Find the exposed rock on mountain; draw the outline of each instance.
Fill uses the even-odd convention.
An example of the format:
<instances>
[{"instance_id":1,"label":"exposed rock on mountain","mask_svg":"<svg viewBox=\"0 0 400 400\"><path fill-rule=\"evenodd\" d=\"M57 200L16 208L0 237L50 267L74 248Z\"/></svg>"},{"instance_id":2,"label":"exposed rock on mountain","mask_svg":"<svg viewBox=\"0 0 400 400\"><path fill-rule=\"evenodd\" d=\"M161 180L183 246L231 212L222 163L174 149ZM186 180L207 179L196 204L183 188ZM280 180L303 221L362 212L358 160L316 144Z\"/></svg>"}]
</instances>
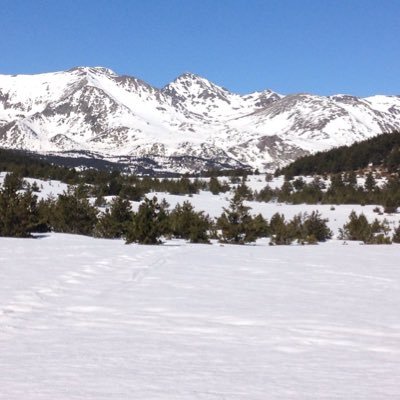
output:
<instances>
[{"instance_id":1,"label":"exposed rock on mountain","mask_svg":"<svg viewBox=\"0 0 400 400\"><path fill-rule=\"evenodd\" d=\"M172 169L179 172L194 171L201 167L231 167L246 166L263 170L281 166L307 153L353 142L382 133L400 129L400 96L376 96L365 98L343 95L324 97L307 94L281 95L270 90L244 95L235 94L196 75L187 72L160 90L134 77L120 76L108 69L99 67L78 67L68 71L35 75L0 75L0 147L23 149L44 153L79 154L98 154L105 159L134 163L141 158L154 159L160 169Z\"/></svg>"}]
</instances>

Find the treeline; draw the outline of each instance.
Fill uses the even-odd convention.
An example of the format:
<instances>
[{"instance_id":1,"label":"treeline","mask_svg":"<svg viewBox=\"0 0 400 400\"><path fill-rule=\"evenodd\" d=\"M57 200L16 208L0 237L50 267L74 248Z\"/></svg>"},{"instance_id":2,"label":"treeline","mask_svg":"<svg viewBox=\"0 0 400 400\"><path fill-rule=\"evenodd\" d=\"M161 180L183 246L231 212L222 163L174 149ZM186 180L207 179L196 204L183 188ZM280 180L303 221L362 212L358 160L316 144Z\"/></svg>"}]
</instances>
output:
<instances>
[{"instance_id":1,"label":"treeline","mask_svg":"<svg viewBox=\"0 0 400 400\"><path fill-rule=\"evenodd\" d=\"M390 176L384 178L384 182L378 183L379 178L383 178L378 174L374 174L371 172L363 176L364 180L363 184L359 184L357 174L353 171L346 173L340 173L322 177L316 176L310 181L300 177L285 180L281 186L277 188L272 188L268 182L273 178L267 175L267 182L264 188L258 191L253 191L247 184L245 178L229 182L235 184L233 191L234 196L239 196L242 200L265 202L269 202L273 201L291 204L358 204L362 205L373 204L381 205L385 213L394 213L400 205L400 175L395 173ZM218 180L212 184L209 182L209 187L214 186L214 194L218 192Z\"/></svg>"},{"instance_id":2,"label":"treeline","mask_svg":"<svg viewBox=\"0 0 400 400\"><path fill-rule=\"evenodd\" d=\"M249 207L244 205L242 197L236 194L218 218L212 219L202 211L196 211L188 201L177 205L171 210L165 200L159 202L156 197L144 199L136 213L132 209L129 200L116 196L102 213L81 192L73 188L56 199L38 200L30 188L22 190L23 182L16 174L8 174L0 191L0 236L17 237L29 237L35 232L46 232L50 231L86 235L102 238L123 238L127 243L160 244L162 238L180 238L195 243L209 243L211 239L218 239L221 243L236 244L251 243L262 237L270 237L270 245L288 245L292 243L311 244L325 241L333 236L327 224L328 220L323 218L319 212L315 211L310 214L298 214L288 221L283 214L275 213L268 222L261 214L252 215ZM347 224L340 230L340 237L344 240L361 240L369 244L383 244L400 241L400 225L396 230L392 238L388 236L390 231L387 221L369 223L363 215L358 216L352 213Z\"/></svg>"},{"instance_id":3,"label":"treeline","mask_svg":"<svg viewBox=\"0 0 400 400\"><path fill-rule=\"evenodd\" d=\"M99 203L102 196L119 196L134 201L141 201L147 193L159 191L177 195L195 194L202 190L208 190L215 194L228 191L230 188L227 182L218 180L216 171L210 171L207 175L212 176L208 181L187 176L183 176L179 178L159 178L146 176L142 177L131 174L124 173L118 170L102 170L92 169L78 170L51 164L25 152L13 150L0 149L0 171L12 173L21 177L27 177L45 180L56 180L70 185L79 186L81 191L85 191L88 196L99 198ZM242 175L247 175L245 170L231 171L231 181L239 180Z\"/></svg>"},{"instance_id":4,"label":"treeline","mask_svg":"<svg viewBox=\"0 0 400 400\"><path fill-rule=\"evenodd\" d=\"M261 190L253 194L253 200L266 202L273 201L285 202L293 204L361 204L359 205L374 204L381 205L386 213L394 213L400 205L400 179L398 173L386 178L385 184L377 185L377 179L372 172L368 173L365 177L365 184L358 184L356 172L351 172L342 174L340 173L331 175L328 182L317 176L310 183L300 177L293 180L286 180L280 188L272 189L268 184Z\"/></svg>"},{"instance_id":5,"label":"treeline","mask_svg":"<svg viewBox=\"0 0 400 400\"><path fill-rule=\"evenodd\" d=\"M130 201L117 195L103 212L89 202L84 192L79 187L64 193L57 198L38 201L30 186L23 191L23 182L16 174L7 174L0 192L0 236L21 237L29 237L34 232L42 232L51 231L87 235L105 238L124 238L127 243L158 244L162 237L182 238L194 243L208 243L212 238L224 243L243 244L252 242L262 237L270 237L273 244L288 244L294 241L305 243L313 243L326 240L332 235L326 225L327 221L317 213L296 216L292 221L286 221L283 216L276 214L269 223L262 215L251 215L250 208L244 205L242 197L236 194L218 218L212 219L202 211L195 211L192 205L187 201L170 210L166 201L159 202L156 197L144 199L137 212L132 211Z\"/></svg>"},{"instance_id":6,"label":"treeline","mask_svg":"<svg viewBox=\"0 0 400 400\"><path fill-rule=\"evenodd\" d=\"M275 173L276 176L283 175L287 177L292 177L302 175L319 175L329 173L335 173L347 171L352 171L365 168L371 164L374 166L382 166L390 172L400 171L400 132L393 132L379 135L370 139L355 143L349 146L342 146L326 151L302 157L282 169L278 169Z\"/></svg>"},{"instance_id":7,"label":"treeline","mask_svg":"<svg viewBox=\"0 0 400 400\"><path fill-rule=\"evenodd\" d=\"M129 173L129 166L122 164L115 164L108 162L104 166L100 163L95 167L78 169L68 166L63 166L62 159L55 162L51 162L51 158L41 156L41 155L23 150L7 149L0 149L0 172L3 171L16 173L22 176L40 179L49 179L58 180L68 184L89 183L90 180L102 180L113 177L117 174L125 176L134 176L135 174ZM240 168L235 169L225 169L221 170L215 169L206 170L191 174L185 174L183 175L175 174L176 179L182 176L193 178L200 177L240 177L259 173L258 169L254 171L250 169ZM138 174L137 176L150 176L148 175ZM155 174L151 177L158 177Z\"/></svg>"},{"instance_id":8,"label":"treeline","mask_svg":"<svg viewBox=\"0 0 400 400\"><path fill-rule=\"evenodd\" d=\"M38 156L25 151L5 149L0 149L0 171L10 172L25 177L30 177L40 179L48 179L59 180L69 184L76 183L80 174L77 170L52 164L43 160Z\"/></svg>"}]
</instances>

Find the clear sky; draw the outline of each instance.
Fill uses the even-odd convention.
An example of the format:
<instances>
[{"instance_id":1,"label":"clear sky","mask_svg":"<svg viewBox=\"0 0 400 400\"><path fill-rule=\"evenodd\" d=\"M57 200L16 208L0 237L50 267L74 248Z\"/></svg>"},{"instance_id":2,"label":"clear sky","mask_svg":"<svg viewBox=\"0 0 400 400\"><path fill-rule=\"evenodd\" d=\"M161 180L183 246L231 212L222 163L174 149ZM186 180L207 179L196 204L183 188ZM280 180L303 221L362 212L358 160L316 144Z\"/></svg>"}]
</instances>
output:
<instances>
[{"instance_id":1,"label":"clear sky","mask_svg":"<svg viewBox=\"0 0 400 400\"><path fill-rule=\"evenodd\" d=\"M235 92L244 93L269 88L282 93L309 92L317 94L349 93L362 96L380 93L400 95L400 0L80 0L0 0L0 74L36 73L62 70L81 65L109 67L118 73L136 76L159 88L184 72L193 72Z\"/></svg>"}]
</instances>

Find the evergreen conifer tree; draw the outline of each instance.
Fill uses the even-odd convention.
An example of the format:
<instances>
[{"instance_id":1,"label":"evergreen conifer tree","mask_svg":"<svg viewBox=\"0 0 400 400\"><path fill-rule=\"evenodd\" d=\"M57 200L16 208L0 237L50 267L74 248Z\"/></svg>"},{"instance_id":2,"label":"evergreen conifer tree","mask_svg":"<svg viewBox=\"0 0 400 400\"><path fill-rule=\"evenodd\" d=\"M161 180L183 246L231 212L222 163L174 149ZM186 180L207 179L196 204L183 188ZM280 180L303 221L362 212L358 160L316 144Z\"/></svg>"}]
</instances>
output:
<instances>
[{"instance_id":1,"label":"evergreen conifer tree","mask_svg":"<svg viewBox=\"0 0 400 400\"><path fill-rule=\"evenodd\" d=\"M81 196L82 192L70 189L67 191L60 195L54 203L52 207L50 221L52 228L57 232L69 233L87 235L92 235L94 227L97 222L97 209L91 205L87 199Z\"/></svg>"},{"instance_id":2,"label":"evergreen conifer tree","mask_svg":"<svg viewBox=\"0 0 400 400\"><path fill-rule=\"evenodd\" d=\"M286 245L291 243L293 239L293 235L291 235L288 229L285 218L284 214L275 213L271 218L269 228L270 230L271 240L270 244L282 245Z\"/></svg>"},{"instance_id":3,"label":"evergreen conifer tree","mask_svg":"<svg viewBox=\"0 0 400 400\"><path fill-rule=\"evenodd\" d=\"M210 227L210 221L208 216L205 216L203 212L196 212L190 202L186 201L181 205L178 203L169 216L169 227L172 234L176 237L186 239L193 243L209 243L208 233L207 232Z\"/></svg>"},{"instance_id":4,"label":"evergreen conifer tree","mask_svg":"<svg viewBox=\"0 0 400 400\"><path fill-rule=\"evenodd\" d=\"M376 188L376 182L374 177L371 171L367 175L364 186L366 191L369 192L371 192L375 190Z\"/></svg>"},{"instance_id":5,"label":"evergreen conifer tree","mask_svg":"<svg viewBox=\"0 0 400 400\"><path fill-rule=\"evenodd\" d=\"M219 194L221 192L222 186L219 181L217 177L211 177L209 183L209 189L212 194L215 195Z\"/></svg>"},{"instance_id":6,"label":"evergreen conifer tree","mask_svg":"<svg viewBox=\"0 0 400 400\"><path fill-rule=\"evenodd\" d=\"M0 191L0 236L19 237L30 237L32 232L34 232L38 225L39 217L38 218L37 197L33 195L30 189L20 193L19 191L22 186L22 180L17 174L7 174L4 180L2 189Z\"/></svg>"},{"instance_id":7,"label":"evergreen conifer tree","mask_svg":"<svg viewBox=\"0 0 400 400\"><path fill-rule=\"evenodd\" d=\"M225 208L222 214L217 221L217 226L222 232L220 240L225 243L238 244L242 244L255 241L257 238L257 233L254 227L253 220L249 212L250 207L244 206L242 199L238 196L234 196L230 203L229 208Z\"/></svg>"},{"instance_id":8,"label":"evergreen conifer tree","mask_svg":"<svg viewBox=\"0 0 400 400\"><path fill-rule=\"evenodd\" d=\"M133 220L128 229L126 236L126 242L129 243L136 242L142 244L161 244L160 237L167 232L167 210L159 203L157 198L153 196L153 199L146 198L141 204L137 213L134 215Z\"/></svg>"},{"instance_id":9,"label":"evergreen conifer tree","mask_svg":"<svg viewBox=\"0 0 400 400\"><path fill-rule=\"evenodd\" d=\"M345 174L345 180L346 184L350 186L351 187L356 188L357 184L357 176L355 172L353 171L351 171Z\"/></svg>"},{"instance_id":10,"label":"evergreen conifer tree","mask_svg":"<svg viewBox=\"0 0 400 400\"><path fill-rule=\"evenodd\" d=\"M312 244L325 241L331 237L332 233L327 225L327 219L323 219L318 211L313 211L311 215L301 214L296 215L288 222L285 221L285 216L277 213L273 215L270 222L271 244L284 245L290 244L297 239L297 243L306 244Z\"/></svg>"},{"instance_id":11,"label":"evergreen conifer tree","mask_svg":"<svg viewBox=\"0 0 400 400\"><path fill-rule=\"evenodd\" d=\"M131 208L130 202L127 200L119 197L115 197L112 201L109 208L107 208L103 214L99 216L95 229L95 236L99 237L108 238L119 238L124 237L127 233L129 224L131 224L133 215Z\"/></svg>"},{"instance_id":12,"label":"evergreen conifer tree","mask_svg":"<svg viewBox=\"0 0 400 400\"><path fill-rule=\"evenodd\" d=\"M392 240L394 243L400 243L400 223L399 225L395 230L393 235Z\"/></svg>"},{"instance_id":13,"label":"evergreen conifer tree","mask_svg":"<svg viewBox=\"0 0 400 400\"><path fill-rule=\"evenodd\" d=\"M371 234L371 228L369 223L367 219L364 214L357 215L355 211L351 211L348 222L344 225L342 229L339 230L340 234L339 235L340 239L347 240L355 240L366 241L370 238Z\"/></svg>"},{"instance_id":14,"label":"evergreen conifer tree","mask_svg":"<svg viewBox=\"0 0 400 400\"><path fill-rule=\"evenodd\" d=\"M349 221L339 231L339 238L346 240L357 240L362 241L367 244L389 244L391 241L387 235L390 230L388 222L385 219L381 222L376 219L370 224L364 214L357 215L353 210L349 217Z\"/></svg>"},{"instance_id":15,"label":"evergreen conifer tree","mask_svg":"<svg viewBox=\"0 0 400 400\"><path fill-rule=\"evenodd\" d=\"M327 225L328 219L324 219L318 211L314 211L304 219L304 229L306 237L305 236L305 240L309 241L313 236L317 242L323 242L332 237L332 232Z\"/></svg>"},{"instance_id":16,"label":"evergreen conifer tree","mask_svg":"<svg viewBox=\"0 0 400 400\"><path fill-rule=\"evenodd\" d=\"M236 188L234 192L234 197L238 199L237 200L241 201L248 200L253 200L253 194L251 188L247 186L244 180L242 180L242 181Z\"/></svg>"},{"instance_id":17,"label":"evergreen conifer tree","mask_svg":"<svg viewBox=\"0 0 400 400\"><path fill-rule=\"evenodd\" d=\"M259 214L254 217L253 218L253 228L255 232L255 235L259 238L264 237L268 237L270 232L269 229L268 221L261 215L263 214Z\"/></svg>"},{"instance_id":18,"label":"evergreen conifer tree","mask_svg":"<svg viewBox=\"0 0 400 400\"><path fill-rule=\"evenodd\" d=\"M257 201L268 202L270 201L276 197L275 191L267 184L266 186L257 193L256 192L255 198Z\"/></svg>"},{"instance_id":19,"label":"evergreen conifer tree","mask_svg":"<svg viewBox=\"0 0 400 400\"><path fill-rule=\"evenodd\" d=\"M390 194L384 199L383 204L384 208L384 212L388 214L396 213L398 208L400 204L400 202L397 197L394 196L396 195Z\"/></svg>"}]
</instances>

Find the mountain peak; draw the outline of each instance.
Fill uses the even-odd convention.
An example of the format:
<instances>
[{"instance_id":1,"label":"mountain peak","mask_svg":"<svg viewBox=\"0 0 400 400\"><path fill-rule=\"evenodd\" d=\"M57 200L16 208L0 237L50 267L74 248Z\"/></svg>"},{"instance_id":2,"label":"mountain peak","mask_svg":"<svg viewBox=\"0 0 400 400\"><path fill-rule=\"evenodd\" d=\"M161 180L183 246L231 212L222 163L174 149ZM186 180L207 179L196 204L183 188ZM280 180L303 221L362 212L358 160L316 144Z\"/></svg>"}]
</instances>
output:
<instances>
[{"instance_id":1,"label":"mountain peak","mask_svg":"<svg viewBox=\"0 0 400 400\"><path fill-rule=\"evenodd\" d=\"M93 66L95 67L87 66L78 66L70 69L66 72L74 72L86 74L88 73L101 74L115 76L117 75L114 71L108 68L100 66Z\"/></svg>"},{"instance_id":2,"label":"mountain peak","mask_svg":"<svg viewBox=\"0 0 400 400\"><path fill-rule=\"evenodd\" d=\"M229 93L230 92L226 89L213 83L207 79L199 75L190 72L186 72L176 77L172 82L165 86L165 88L169 88L174 87L183 86L187 88L197 86L201 88L214 91L223 92Z\"/></svg>"},{"instance_id":3,"label":"mountain peak","mask_svg":"<svg viewBox=\"0 0 400 400\"><path fill-rule=\"evenodd\" d=\"M217 97L225 101L226 97L230 95L229 91L219 86L200 76L193 73L186 72L182 74L162 89L164 93L175 98L183 98L188 99Z\"/></svg>"},{"instance_id":4,"label":"mountain peak","mask_svg":"<svg viewBox=\"0 0 400 400\"><path fill-rule=\"evenodd\" d=\"M182 74L161 90L133 77L116 74L108 68L81 66L62 72L11 77L0 74L0 147L21 148L39 152L76 151L90 150L106 157L174 157L191 171L200 169L199 164L193 164L193 160L204 160L208 168L216 163L232 166L240 164L262 169L276 167L306 153L346 144L382 133L400 129L400 98L393 96L376 96L360 99L347 95L328 97L305 94L283 96L269 90L242 95L233 93L196 74L188 72ZM189 157L185 162L179 157ZM172 158L165 161L167 167Z\"/></svg>"},{"instance_id":5,"label":"mountain peak","mask_svg":"<svg viewBox=\"0 0 400 400\"><path fill-rule=\"evenodd\" d=\"M205 79L198 75L190 72L185 72L181 74L176 78L175 77L174 81L187 80L201 80Z\"/></svg>"}]
</instances>

